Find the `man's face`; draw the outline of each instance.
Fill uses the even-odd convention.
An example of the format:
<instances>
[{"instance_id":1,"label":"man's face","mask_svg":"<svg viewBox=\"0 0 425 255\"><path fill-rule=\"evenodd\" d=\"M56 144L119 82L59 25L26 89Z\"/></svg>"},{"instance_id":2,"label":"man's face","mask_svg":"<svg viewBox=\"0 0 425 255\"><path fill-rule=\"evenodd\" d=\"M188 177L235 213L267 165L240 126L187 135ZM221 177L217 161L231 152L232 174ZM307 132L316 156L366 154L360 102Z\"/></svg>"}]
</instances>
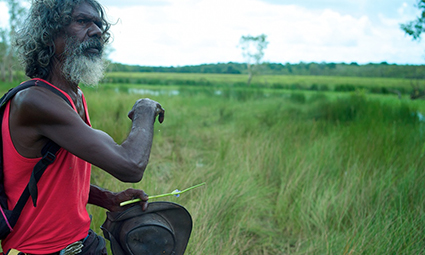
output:
<instances>
[{"instance_id":1,"label":"man's face","mask_svg":"<svg viewBox=\"0 0 425 255\"><path fill-rule=\"evenodd\" d=\"M75 7L72 16L72 20L71 24L67 26L62 34L55 40L56 54L62 65L62 69L63 73L68 80L75 83L96 84L103 77L104 63L102 58L104 43L102 36L103 31L101 19L98 12L88 3L84 2Z\"/></svg>"}]
</instances>

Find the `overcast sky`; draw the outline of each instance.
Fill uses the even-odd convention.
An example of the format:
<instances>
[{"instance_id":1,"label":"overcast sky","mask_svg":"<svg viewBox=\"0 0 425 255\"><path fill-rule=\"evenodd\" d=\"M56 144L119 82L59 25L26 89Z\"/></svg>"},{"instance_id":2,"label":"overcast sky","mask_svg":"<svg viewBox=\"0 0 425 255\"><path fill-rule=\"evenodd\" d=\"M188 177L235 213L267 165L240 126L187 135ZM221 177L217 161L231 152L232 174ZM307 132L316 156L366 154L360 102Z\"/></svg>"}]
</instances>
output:
<instances>
[{"instance_id":1,"label":"overcast sky","mask_svg":"<svg viewBox=\"0 0 425 255\"><path fill-rule=\"evenodd\" d=\"M177 66L224 62L243 62L241 51L237 46L242 35L254 35L266 34L269 44L265 52L264 61L284 63L314 62L377 63L384 62L402 64L425 64L425 43L412 40L400 30L400 24L415 19L419 12L415 6L416 0L232 0L99 0L106 8L110 20L118 23L111 28L114 36L112 47L116 50L109 56L113 61L128 64L159 66ZM0 25L4 25L7 15L4 3L0 2Z\"/></svg>"}]
</instances>

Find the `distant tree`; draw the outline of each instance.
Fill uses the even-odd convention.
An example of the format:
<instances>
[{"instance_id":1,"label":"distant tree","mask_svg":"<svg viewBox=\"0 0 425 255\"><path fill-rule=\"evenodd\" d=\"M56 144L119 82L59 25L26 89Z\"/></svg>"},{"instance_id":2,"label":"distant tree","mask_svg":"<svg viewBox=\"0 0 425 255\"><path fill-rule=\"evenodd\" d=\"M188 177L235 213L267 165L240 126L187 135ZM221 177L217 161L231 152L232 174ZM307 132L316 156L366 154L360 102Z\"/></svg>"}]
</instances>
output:
<instances>
[{"instance_id":1,"label":"distant tree","mask_svg":"<svg viewBox=\"0 0 425 255\"><path fill-rule=\"evenodd\" d=\"M0 0L1 1L6 2L9 12L9 29L0 29L0 55L1 59L0 68L0 79L4 81L8 80L12 82L14 77L14 72L19 67L15 52L12 46L12 41L14 37L16 31L22 22L27 10L21 5L20 1L16 0Z\"/></svg>"},{"instance_id":2,"label":"distant tree","mask_svg":"<svg viewBox=\"0 0 425 255\"><path fill-rule=\"evenodd\" d=\"M7 35L6 37L7 31L4 29L0 28L0 80L5 81L6 81L6 65L8 53L7 52L9 48L9 44L7 40Z\"/></svg>"},{"instance_id":3,"label":"distant tree","mask_svg":"<svg viewBox=\"0 0 425 255\"><path fill-rule=\"evenodd\" d=\"M422 32L425 32L425 0L417 0L417 2L416 7L421 11L421 15L414 20L409 22L405 24L401 24L400 27L404 32L410 36L412 36L414 40L419 40L421 36Z\"/></svg>"},{"instance_id":4,"label":"distant tree","mask_svg":"<svg viewBox=\"0 0 425 255\"><path fill-rule=\"evenodd\" d=\"M290 63L286 63L285 66L288 71L289 74L292 74L293 73L292 66Z\"/></svg>"},{"instance_id":5,"label":"distant tree","mask_svg":"<svg viewBox=\"0 0 425 255\"><path fill-rule=\"evenodd\" d=\"M257 36L253 36L249 35L240 37L239 46L242 50L242 54L245 59L247 65L248 75L249 75L247 84L249 86L253 77L257 72L262 59L264 56L264 51L267 47L269 42L265 39L268 37L264 34Z\"/></svg>"},{"instance_id":6,"label":"distant tree","mask_svg":"<svg viewBox=\"0 0 425 255\"><path fill-rule=\"evenodd\" d=\"M425 32L425 0L418 0L416 6L421 12L421 15L414 20L409 22L405 24L401 24L400 27L404 32L410 36L412 36L413 40L420 40L421 38L422 33ZM413 91L411 94L411 99L415 99L422 98L425 94L425 89L420 90L419 86L413 86Z\"/></svg>"},{"instance_id":7,"label":"distant tree","mask_svg":"<svg viewBox=\"0 0 425 255\"><path fill-rule=\"evenodd\" d=\"M337 67L336 63L329 63L327 64L326 64L329 69L336 69L336 65Z\"/></svg>"}]
</instances>

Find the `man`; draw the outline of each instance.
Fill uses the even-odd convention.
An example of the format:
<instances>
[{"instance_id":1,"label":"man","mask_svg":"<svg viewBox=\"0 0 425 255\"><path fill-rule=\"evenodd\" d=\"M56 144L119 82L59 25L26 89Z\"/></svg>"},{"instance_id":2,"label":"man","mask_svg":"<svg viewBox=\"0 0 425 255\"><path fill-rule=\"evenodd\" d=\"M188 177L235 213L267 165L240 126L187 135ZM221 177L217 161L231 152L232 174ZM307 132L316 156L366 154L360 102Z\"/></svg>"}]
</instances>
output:
<instances>
[{"instance_id":1,"label":"man","mask_svg":"<svg viewBox=\"0 0 425 255\"><path fill-rule=\"evenodd\" d=\"M105 132L91 128L85 101L82 92L78 87L79 83L96 84L102 76L104 65L102 59L103 46L109 41L109 23L105 20L103 8L96 0L35 0L23 27L17 34L16 44L25 65L27 76L57 88L74 104L72 108L61 98L46 88L34 86L18 93L6 107L2 128L4 155L5 190L8 197L8 206L13 208L29 179L32 170L41 155L41 149L50 139L63 148L58 153L55 162L47 168L38 184L38 200L36 208L28 201L14 229L2 243L2 248L5 253L11 249L27 254L58 254L69 245L78 242L84 242L84 247L92 247L84 254L106 254L103 239L90 230L90 220L85 204L90 203L114 211L122 210L118 203L135 198L141 198L143 209L147 207L148 196L141 190L129 189L118 194L90 185L90 164L94 164L123 182L139 182L148 163L153 137L153 125L157 115L161 123L165 113L160 104L149 99L138 100L130 111L129 116L132 121L132 128L126 140L120 146Z\"/></svg>"}]
</instances>

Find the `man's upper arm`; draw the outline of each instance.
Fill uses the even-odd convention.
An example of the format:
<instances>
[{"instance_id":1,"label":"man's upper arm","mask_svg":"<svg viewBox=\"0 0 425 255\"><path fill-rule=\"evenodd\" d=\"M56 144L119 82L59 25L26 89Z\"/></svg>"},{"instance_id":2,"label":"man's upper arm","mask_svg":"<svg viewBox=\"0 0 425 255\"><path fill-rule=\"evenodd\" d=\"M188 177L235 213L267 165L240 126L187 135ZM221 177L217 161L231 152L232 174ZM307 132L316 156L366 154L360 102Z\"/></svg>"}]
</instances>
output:
<instances>
[{"instance_id":1,"label":"man's upper arm","mask_svg":"<svg viewBox=\"0 0 425 255\"><path fill-rule=\"evenodd\" d=\"M126 153L123 153L122 148L107 134L99 130L94 129L87 125L74 109L69 106L63 99L51 92L41 88L32 88L31 93L27 93L22 99L21 106L26 111L21 111L22 115L20 119L21 123L35 129L41 137L45 137L53 141L63 148L75 155L107 171L120 179L120 173L116 170L121 169L132 168L130 160L126 158Z\"/></svg>"}]
</instances>

